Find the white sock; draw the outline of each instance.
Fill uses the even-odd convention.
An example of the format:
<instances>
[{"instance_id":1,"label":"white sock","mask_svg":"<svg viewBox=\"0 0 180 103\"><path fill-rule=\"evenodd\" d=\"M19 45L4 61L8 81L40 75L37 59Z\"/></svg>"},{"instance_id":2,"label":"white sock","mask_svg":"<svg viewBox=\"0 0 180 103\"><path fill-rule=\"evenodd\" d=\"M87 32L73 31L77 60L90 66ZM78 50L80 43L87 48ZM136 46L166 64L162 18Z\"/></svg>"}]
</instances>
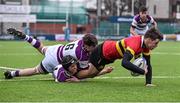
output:
<instances>
[{"instance_id":1,"label":"white sock","mask_svg":"<svg viewBox=\"0 0 180 103\"><path fill-rule=\"evenodd\" d=\"M17 71L11 71L11 76L14 77L15 77L15 72Z\"/></svg>"}]
</instances>

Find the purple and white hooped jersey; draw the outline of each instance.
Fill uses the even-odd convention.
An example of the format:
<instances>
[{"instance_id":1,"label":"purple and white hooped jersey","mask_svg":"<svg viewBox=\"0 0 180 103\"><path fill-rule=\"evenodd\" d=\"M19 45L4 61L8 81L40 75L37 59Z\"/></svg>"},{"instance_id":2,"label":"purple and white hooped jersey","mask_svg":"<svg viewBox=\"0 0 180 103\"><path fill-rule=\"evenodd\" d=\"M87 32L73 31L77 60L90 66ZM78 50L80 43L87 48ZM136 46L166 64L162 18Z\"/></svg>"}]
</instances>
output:
<instances>
[{"instance_id":1,"label":"purple and white hooped jersey","mask_svg":"<svg viewBox=\"0 0 180 103\"><path fill-rule=\"evenodd\" d=\"M134 16L131 26L135 28L136 29L140 30L144 30L148 28L148 24L150 23L153 24L154 22L154 20L151 16L147 15L147 20L144 22L141 21L140 15L135 15L137 16Z\"/></svg>"},{"instance_id":2,"label":"purple and white hooped jersey","mask_svg":"<svg viewBox=\"0 0 180 103\"><path fill-rule=\"evenodd\" d=\"M67 44L64 46L60 46L57 51L57 58L60 64L61 64L62 57L67 56L65 55L70 55L77 59L79 63L79 69L83 69L88 68L89 64L88 66L89 53L83 49L83 41L81 40L76 40L78 41L71 42Z\"/></svg>"},{"instance_id":3,"label":"purple and white hooped jersey","mask_svg":"<svg viewBox=\"0 0 180 103\"><path fill-rule=\"evenodd\" d=\"M66 82L66 80L72 78L72 76L66 72L66 70L61 66L63 65L58 65L55 70L54 70L52 74L53 74L53 76L56 82Z\"/></svg>"}]
</instances>

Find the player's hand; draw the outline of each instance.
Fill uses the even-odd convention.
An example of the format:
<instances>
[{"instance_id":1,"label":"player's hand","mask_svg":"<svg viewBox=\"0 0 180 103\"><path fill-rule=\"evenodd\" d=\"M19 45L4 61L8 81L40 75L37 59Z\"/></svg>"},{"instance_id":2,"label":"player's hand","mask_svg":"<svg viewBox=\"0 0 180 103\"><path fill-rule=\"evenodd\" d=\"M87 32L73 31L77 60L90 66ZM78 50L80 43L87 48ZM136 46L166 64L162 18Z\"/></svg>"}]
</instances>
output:
<instances>
[{"instance_id":1,"label":"player's hand","mask_svg":"<svg viewBox=\"0 0 180 103\"><path fill-rule=\"evenodd\" d=\"M113 67L107 67L103 69L107 70L106 71L106 73L111 73L113 71Z\"/></svg>"},{"instance_id":2,"label":"player's hand","mask_svg":"<svg viewBox=\"0 0 180 103\"><path fill-rule=\"evenodd\" d=\"M113 71L113 67L109 67L111 66L107 67L106 67L99 72L96 76L105 75L103 74L111 73Z\"/></svg>"},{"instance_id":3,"label":"player's hand","mask_svg":"<svg viewBox=\"0 0 180 103\"><path fill-rule=\"evenodd\" d=\"M66 82L79 82L81 81L77 78L73 76L72 78L66 79Z\"/></svg>"},{"instance_id":4,"label":"player's hand","mask_svg":"<svg viewBox=\"0 0 180 103\"><path fill-rule=\"evenodd\" d=\"M149 87L155 87L157 85L151 84L147 84L144 86Z\"/></svg>"}]
</instances>

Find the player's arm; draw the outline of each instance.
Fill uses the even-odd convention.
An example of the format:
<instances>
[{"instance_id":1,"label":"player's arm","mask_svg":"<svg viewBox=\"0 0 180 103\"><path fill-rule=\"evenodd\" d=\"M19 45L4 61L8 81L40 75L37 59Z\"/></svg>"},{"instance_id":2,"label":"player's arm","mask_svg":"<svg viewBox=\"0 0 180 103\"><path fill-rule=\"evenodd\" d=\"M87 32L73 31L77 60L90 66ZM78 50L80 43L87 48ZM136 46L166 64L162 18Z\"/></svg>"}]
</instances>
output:
<instances>
[{"instance_id":1,"label":"player's arm","mask_svg":"<svg viewBox=\"0 0 180 103\"><path fill-rule=\"evenodd\" d=\"M137 21L134 19L136 18L134 18L131 24L130 31L130 33L134 36L139 35L135 32L135 28L137 27Z\"/></svg>"},{"instance_id":2,"label":"player's arm","mask_svg":"<svg viewBox=\"0 0 180 103\"><path fill-rule=\"evenodd\" d=\"M55 80L55 82L80 82L80 80L74 76L70 76L72 75L67 72L63 70L65 69L61 68L57 68L59 69L55 69L53 72L53 76Z\"/></svg>"},{"instance_id":3,"label":"player's arm","mask_svg":"<svg viewBox=\"0 0 180 103\"><path fill-rule=\"evenodd\" d=\"M96 76L97 76L97 75L99 72L96 68L92 63L89 63L89 68L84 70L80 70L75 76L80 79L88 78L92 78Z\"/></svg>"},{"instance_id":4,"label":"player's arm","mask_svg":"<svg viewBox=\"0 0 180 103\"><path fill-rule=\"evenodd\" d=\"M113 67L109 66L107 67L106 67L100 71L97 75L98 76L103 75L109 73L111 73L113 71Z\"/></svg>"},{"instance_id":5,"label":"player's arm","mask_svg":"<svg viewBox=\"0 0 180 103\"><path fill-rule=\"evenodd\" d=\"M138 35L135 31L135 27L133 26L131 26L130 29L130 33L134 36Z\"/></svg>"},{"instance_id":6,"label":"player's arm","mask_svg":"<svg viewBox=\"0 0 180 103\"><path fill-rule=\"evenodd\" d=\"M155 21L151 24L153 24L153 27L157 28L157 22Z\"/></svg>"},{"instance_id":7,"label":"player's arm","mask_svg":"<svg viewBox=\"0 0 180 103\"><path fill-rule=\"evenodd\" d=\"M153 19L152 26L156 28L157 28L157 22L154 20Z\"/></svg>"},{"instance_id":8,"label":"player's arm","mask_svg":"<svg viewBox=\"0 0 180 103\"><path fill-rule=\"evenodd\" d=\"M74 76L73 77L65 80L65 82L80 82L80 80Z\"/></svg>"},{"instance_id":9,"label":"player's arm","mask_svg":"<svg viewBox=\"0 0 180 103\"><path fill-rule=\"evenodd\" d=\"M143 56L146 60L147 64L148 68L147 66L148 72L146 75L146 85L149 84L151 84L152 78L152 69L150 61L150 55L144 55L143 53Z\"/></svg>"},{"instance_id":10,"label":"player's arm","mask_svg":"<svg viewBox=\"0 0 180 103\"><path fill-rule=\"evenodd\" d=\"M125 50L127 51L125 52L122 60L122 64L121 64L123 67L136 73L138 73L143 75L147 73L148 72L138 67L129 61L133 58L133 56L129 50Z\"/></svg>"},{"instance_id":11,"label":"player's arm","mask_svg":"<svg viewBox=\"0 0 180 103\"><path fill-rule=\"evenodd\" d=\"M157 28L157 22L152 18L154 17L151 17L151 21L150 21L153 26L153 27Z\"/></svg>"}]
</instances>

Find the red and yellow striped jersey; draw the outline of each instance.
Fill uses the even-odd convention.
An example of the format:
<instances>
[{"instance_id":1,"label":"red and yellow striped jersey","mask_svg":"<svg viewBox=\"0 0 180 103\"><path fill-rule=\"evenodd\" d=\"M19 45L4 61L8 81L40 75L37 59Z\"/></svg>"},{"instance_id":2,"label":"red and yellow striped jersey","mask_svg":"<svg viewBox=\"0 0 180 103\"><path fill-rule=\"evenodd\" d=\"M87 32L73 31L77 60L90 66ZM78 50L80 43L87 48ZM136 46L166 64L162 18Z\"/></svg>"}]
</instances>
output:
<instances>
[{"instance_id":1,"label":"red and yellow striped jersey","mask_svg":"<svg viewBox=\"0 0 180 103\"><path fill-rule=\"evenodd\" d=\"M143 36L134 36L127 38L123 39L120 41L118 41L106 40L103 44L102 52L104 57L109 60L121 59L123 56L125 51L128 50L130 51L133 56L139 55L139 54L143 53L145 55L150 55L150 50L144 46L143 45L143 38L144 40Z\"/></svg>"}]
</instances>

